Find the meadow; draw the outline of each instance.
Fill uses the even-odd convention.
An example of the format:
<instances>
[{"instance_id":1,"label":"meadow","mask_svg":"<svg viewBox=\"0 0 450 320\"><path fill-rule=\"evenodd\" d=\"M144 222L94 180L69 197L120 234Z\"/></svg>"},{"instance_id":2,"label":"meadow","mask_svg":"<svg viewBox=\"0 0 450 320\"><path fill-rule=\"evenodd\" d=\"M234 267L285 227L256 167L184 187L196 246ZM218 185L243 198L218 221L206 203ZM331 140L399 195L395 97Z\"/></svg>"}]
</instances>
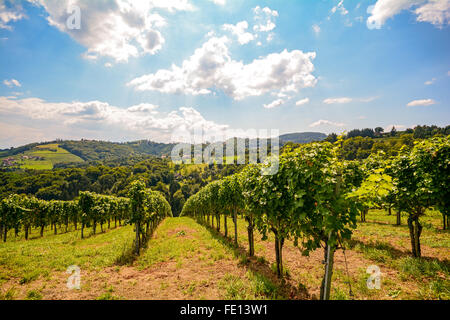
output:
<instances>
[{"instance_id":1,"label":"meadow","mask_svg":"<svg viewBox=\"0 0 450 320\"><path fill-rule=\"evenodd\" d=\"M79 157L60 147L59 144L47 144L37 146L30 150L11 157L0 158L0 163L7 158L11 158L15 159L16 165L21 169L48 170L53 169L55 164L64 163L79 163L84 161Z\"/></svg>"}]
</instances>

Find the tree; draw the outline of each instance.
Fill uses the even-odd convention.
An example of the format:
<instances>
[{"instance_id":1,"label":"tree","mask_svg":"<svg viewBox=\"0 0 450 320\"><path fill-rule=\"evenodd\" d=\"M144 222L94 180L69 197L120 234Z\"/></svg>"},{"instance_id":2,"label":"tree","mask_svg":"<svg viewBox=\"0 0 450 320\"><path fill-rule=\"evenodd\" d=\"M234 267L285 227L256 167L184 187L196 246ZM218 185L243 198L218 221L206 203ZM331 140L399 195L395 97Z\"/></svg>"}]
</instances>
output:
<instances>
[{"instance_id":1,"label":"tree","mask_svg":"<svg viewBox=\"0 0 450 320\"><path fill-rule=\"evenodd\" d=\"M381 137L384 132L384 129L381 127L376 127L375 130L376 136Z\"/></svg>"},{"instance_id":2,"label":"tree","mask_svg":"<svg viewBox=\"0 0 450 320\"><path fill-rule=\"evenodd\" d=\"M255 252L254 237L254 232L256 225L261 225L262 211L257 209L257 205L253 201L251 193L246 190L255 190L257 183L258 185L259 178L261 174L260 168L257 166L248 165L238 176L240 183L243 196L243 200L244 212L245 218L248 224L248 229L249 255L250 257L254 256Z\"/></svg>"},{"instance_id":3,"label":"tree","mask_svg":"<svg viewBox=\"0 0 450 320\"><path fill-rule=\"evenodd\" d=\"M430 165L432 181L432 189L437 209L443 214L443 229L445 230L450 228L449 224L450 208L450 135L445 138L434 138L431 142L427 144L429 154L431 154L431 163Z\"/></svg>"},{"instance_id":4,"label":"tree","mask_svg":"<svg viewBox=\"0 0 450 320\"><path fill-rule=\"evenodd\" d=\"M135 251L136 255L139 255L140 249L140 230L142 222L144 218L144 205L146 200L148 196L145 183L141 180L137 180L131 183L128 195L130 199L131 205L131 213L130 222L135 224L136 239L135 242Z\"/></svg>"},{"instance_id":5,"label":"tree","mask_svg":"<svg viewBox=\"0 0 450 320\"><path fill-rule=\"evenodd\" d=\"M376 169L373 173L369 175L359 188L354 191L347 196L355 201L359 204L361 213L361 221L365 223L365 216L368 210L375 207L381 207L384 198L388 196L393 190L392 178L388 175L384 173L384 169Z\"/></svg>"},{"instance_id":6,"label":"tree","mask_svg":"<svg viewBox=\"0 0 450 320\"><path fill-rule=\"evenodd\" d=\"M295 217L293 213L296 207L296 201L295 186L292 181L292 176L295 172L295 167L292 166L293 154L287 149L279 158L279 169L277 173L270 175L261 175L262 171L270 165L268 164L261 164L258 166L259 172L255 171L251 171L245 182L245 188L243 192L245 199L246 206L250 212L254 213L256 217L255 221L257 229L262 233L264 241L266 239L268 231L274 233L277 271L278 277L282 278L284 274L283 267L283 247L286 239L289 239L291 232L291 228L294 223Z\"/></svg>"},{"instance_id":7,"label":"tree","mask_svg":"<svg viewBox=\"0 0 450 320\"><path fill-rule=\"evenodd\" d=\"M289 171L289 187L295 195L295 203L291 229L296 241L301 240L301 250L305 256L320 247L324 248L325 270L321 287L321 299L328 300L330 296L331 281L332 277L335 251L342 246L344 241L350 239L353 230L356 226L357 207L355 201L348 197L354 186L354 171L349 169L349 163L340 161L338 157L341 139L334 145L327 143L306 145L294 151Z\"/></svg>"},{"instance_id":8,"label":"tree","mask_svg":"<svg viewBox=\"0 0 450 320\"><path fill-rule=\"evenodd\" d=\"M449 185L448 176L448 137L445 139L441 138L437 138L430 140L424 140L416 144L410 153L405 147L401 154L393 163L393 168L394 184L396 185L399 204L408 214L408 225L410 232L410 237L413 257L421 257L420 237L423 229L419 219L425 214L427 209L434 205L443 206L448 198L448 189Z\"/></svg>"},{"instance_id":9,"label":"tree","mask_svg":"<svg viewBox=\"0 0 450 320\"><path fill-rule=\"evenodd\" d=\"M394 125L391 130L390 135L391 137L395 137L397 134L397 130Z\"/></svg>"},{"instance_id":10,"label":"tree","mask_svg":"<svg viewBox=\"0 0 450 320\"><path fill-rule=\"evenodd\" d=\"M237 223L237 218L238 212L243 206L243 199L239 181L239 177L236 175L227 177L223 180L220 186L219 192L219 196L222 205L225 211L232 217L234 225L234 243L236 247L238 246Z\"/></svg>"}]
</instances>

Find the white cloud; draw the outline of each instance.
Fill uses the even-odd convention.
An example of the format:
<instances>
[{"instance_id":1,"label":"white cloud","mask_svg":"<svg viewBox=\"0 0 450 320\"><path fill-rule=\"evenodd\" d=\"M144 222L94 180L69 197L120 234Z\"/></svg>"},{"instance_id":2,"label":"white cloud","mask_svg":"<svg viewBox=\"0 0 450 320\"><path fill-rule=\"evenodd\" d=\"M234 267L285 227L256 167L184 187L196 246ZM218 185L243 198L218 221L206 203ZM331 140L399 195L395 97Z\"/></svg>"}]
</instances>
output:
<instances>
[{"instance_id":1,"label":"white cloud","mask_svg":"<svg viewBox=\"0 0 450 320\"><path fill-rule=\"evenodd\" d=\"M3 82L4 86L5 84L6 86L11 88L15 86L16 87L20 87L22 86L20 82L19 81L15 79L10 79L12 80L4 80Z\"/></svg>"},{"instance_id":2,"label":"white cloud","mask_svg":"<svg viewBox=\"0 0 450 320\"><path fill-rule=\"evenodd\" d=\"M121 0L100 1L82 0L28 0L41 6L47 11L49 24L70 35L73 39L87 48L85 57L94 59L100 56L112 57L116 62L127 62L129 58L147 54L156 54L162 47L165 41L159 30L166 22L162 16L154 12L155 9L162 9L172 12L178 10L193 10L193 7L188 0L157 0L143 1ZM78 6L81 10L81 30L72 30L68 28L66 22L71 13L66 12L70 6Z\"/></svg>"},{"instance_id":3,"label":"white cloud","mask_svg":"<svg viewBox=\"0 0 450 320\"><path fill-rule=\"evenodd\" d=\"M32 130L39 132L35 137L31 136L29 142L35 142L37 136L43 139L52 140L57 138L76 139L84 138L123 141L131 139L147 139L168 142L175 130L182 128L189 130L201 128L207 132L215 132L227 129L228 125L223 125L207 120L197 111L193 108L183 107L176 111L168 113L158 112L158 106L150 104L142 104L123 109L101 101L81 102L57 103L48 102L38 98L33 98L14 100L7 97L0 97L0 117L3 121L7 119L15 119L9 123L19 126L30 128L25 131L24 135ZM10 143L2 137L7 136L8 130L0 126L0 144Z\"/></svg>"},{"instance_id":4,"label":"white cloud","mask_svg":"<svg viewBox=\"0 0 450 320\"><path fill-rule=\"evenodd\" d=\"M354 100L351 98L346 97L343 97L339 98L329 98L324 100L323 103L328 104L344 104L352 102Z\"/></svg>"},{"instance_id":5,"label":"white cloud","mask_svg":"<svg viewBox=\"0 0 450 320\"><path fill-rule=\"evenodd\" d=\"M260 95L274 91L289 92L297 92L304 87L314 87L318 81L312 74L314 67L315 52L305 53L299 50L290 51L285 50L280 53L274 53L245 64L241 61L232 60L227 45L230 40L226 37L213 37L196 50L194 54L179 66L173 65L169 70L160 70L153 74L144 75L131 81L128 85L139 91L158 91L164 93L172 93L198 95L208 94L215 90L220 90L237 101L247 97Z\"/></svg>"},{"instance_id":6,"label":"white cloud","mask_svg":"<svg viewBox=\"0 0 450 320\"><path fill-rule=\"evenodd\" d=\"M12 30L12 27L10 25L11 22L15 22L22 19L26 18L26 15L22 12L22 8L20 4L13 2L15 1L10 1L0 0L0 29L3 29Z\"/></svg>"},{"instance_id":7,"label":"white cloud","mask_svg":"<svg viewBox=\"0 0 450 320\"><path fill-rule=\"evenodd\" d=\"M282 99L277 99L279 100L276 100L269 104L265 104L263 108L270 109L276 108L284 104L286 102Z\"/></svg>"},{"instance_id":8,"label":"white cloud","mask_svg":"<svg viewBox=\"0 0 450 320\"><path fill-rule=\"evenodd\" d=\"M408 107L423 106L430 106L436 104L436 103L437 102L432 99L423 99L421 100L416 100L412 101L407 104Z\"/></svg>"},{"instance_id":9,"label":"white cloud","mask_svg":"<svg viewBox=\"0 0 450 320\"><path fill-rule=\"evenodd\" d=\"M223 6L226 5L226 0L209 0L215 3L217 5Z\"/></svg>"},{"instance_id":10,"label":"white cloud","mask_svg":"<svg viewBox=\"0 0 450 320\"><path fill-rule=\"evenodd\" d=\"M312 28L313 30L316 35L318 35L321 31L321 29L319 25L315 24L312 26Z\"/></svg>"},{"instance_id":11,"label":"white cloud","mask_svg":"<svg viewBox=\"0 0 450 320\"><path fill-rule=\"evenodd\" d=\"M308 126L312 128L313 128L321 126L327 126L342 127L346 125L343 123L334 122L327 120L320 120L318 121L313 123Z\"/></svg>"},{"instance_id":12,"label":"white cloud","mask_svg":"<svg viewBox=\"0 0 450 320\"><path fill-rule=\"evenodd\" d=\"M254 35L246 31L248 28L248 22L246 21L242 21L236 24L237 25L227 24L223 25L223 29L229 31L233 34L238 37L238 42L242 45L246 44L250 42L255 39Z\"/></svg>"},{"instance_id":13,"label":"white cloud","mask_svg":"<svg viewBox=\"0 0 450 320\"><path fill-rule=\"evenodd\" d=\"M361 102L368 103L374 101L378 99L380 97L370 97L366 98L362 98L358 100Z\"/></svg>"},{"instance_id":14,"label":"white cloud","mask_svg":"<svg viewBox=\"0 0 450 320\"><path fill-rule=\"evenodd\" d=\"M430 85L434 84L437 79L436 78L432 78L431 80L425 82L424 84L426 85Z\"/></svg>"},{"instance_id":15,"label":"white cloud","mask_svg":"<svg viewBox=\"0 0 450 320\"><path fill-rule=\"evenodd\" d=\"M310 99L309 98L305 98L303 99L302 99L296 102L296 106L301 106L306 104L310 102Z\"/></svg>"},{"instance_id":16,"label":"white cloud","mask_svg":"<svg viewBox=\"0 0 450 320\"><path fill-rule=\"evenodd\" d=\"M279 16L278 12L267 7L262 8L258 6L253 9L253 10L255 14L255 19L257 22L253 29L257 32L269 32L275 29L276 28L275 19Z\"/></svg>"},{"instance_id":17,"label":"white cloud","mask_svg":"<svg viewBox=\"0 0 450 320\"><path fill-rule=\"evenodd\" d=\"M442 26L450 22L450 0L430 0L429 2L415 10L415 14L417 15L417 21L422 22L428 22L434 25L438 26Z\"/></svg>"},{"instance_id":18,"label":"white cloud","mask_svg":"<svg viewBox=\"0 0 450 320\"><path fill-rule=\"evenodd\" d=\"M340 97L336 98L330 98L323 100L323 103L330 105L331 104L345 104L353 102L357 102L368 103L377 100L379 97L358 98L343 97Z\"/></svg>"},{"instance_id":19,"label":"white cloud","mask_svg":"<svg viewBox=\"0 0 450 320\"><path fill-rule=\"evenodd\" d=\"M416 20L420 22L428 22L439 27L449 23L450 19L450 0L378 0L375 5L368 8L368 12L371 16L367 19L367 25L369 29L380 29L385 23L389 19L405 10L412 9L416 16Z\"/></svg>"},{"instance_id":20,"label":"white cloud","mask_svg":"<svg viewBox=\"0 0 450 320\"><path fill-rule=\"evenodd\" d=\"M114 66L112 64L108 62L109 63L105 63L104 66L107 68L111 68Z\"/></svg>"},{"instance_id":21,"label":"white cloud","mask_svg":"<svg viewBox=\"0 0 450 320\"><path fill-rule=\"evenodd\" d=\"M331 9L331 13L333 14L339 11L340 14L342 15L346 15L348 14L348 10L344 7L344 0L341 0L338 4Z\"/></svg>"}]
</instances>

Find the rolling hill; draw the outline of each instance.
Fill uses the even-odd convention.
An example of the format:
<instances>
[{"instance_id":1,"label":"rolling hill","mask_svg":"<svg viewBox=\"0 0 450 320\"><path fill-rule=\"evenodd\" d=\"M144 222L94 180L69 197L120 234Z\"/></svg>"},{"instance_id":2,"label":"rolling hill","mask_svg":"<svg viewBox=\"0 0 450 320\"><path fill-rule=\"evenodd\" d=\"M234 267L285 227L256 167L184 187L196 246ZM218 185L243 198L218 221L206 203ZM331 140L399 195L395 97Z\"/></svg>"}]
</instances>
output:
<instances>
[{"instance_id":1,"label":"rolling hill","mask_svg":"<svg viewBox=\"0 0 450 320\"><path fill-rule=\"evenodd\" d=\"M14 169L26 169L49 170L58 164L66 163L80 164L78 163L97 161L108 161L133 157L152 156L169 156L175 144L158 143L146 140L121 143L103 141L87 140L76 141L72 140L62 141L56 141L41 143L34 143L15 148L0 150L0 167ZM327 136L322 133L306 132L308 133L298 133L288 134L280 136L280 144L283 145L289 142L296 143L307 143L324 140Z\"/></svg>"}]
</instances>

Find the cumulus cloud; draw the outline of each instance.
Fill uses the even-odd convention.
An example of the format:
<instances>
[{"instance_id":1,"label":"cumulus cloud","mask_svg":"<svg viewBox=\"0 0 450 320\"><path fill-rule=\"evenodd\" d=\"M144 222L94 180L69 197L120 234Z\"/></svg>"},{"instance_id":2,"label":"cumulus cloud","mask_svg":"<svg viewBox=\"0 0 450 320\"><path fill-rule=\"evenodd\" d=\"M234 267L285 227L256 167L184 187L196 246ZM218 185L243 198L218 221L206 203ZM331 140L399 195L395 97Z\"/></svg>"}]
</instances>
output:
<instances>
[{"instance_id":1,"label":"cumulus cloud","mask_svg":"<svg viewBox=\"0 0 450 320\"><path fill-rule=\"evenodd\" d=\"M424 99L420 100L416 100L412 101L407 104L408 107L423 106L430 106L436 104L436 101L432 99Z\"/></svg>"},{"instance_id":2,"label":"cumulus cloud","mask_svg":"<svg viewBox=\"0 0 450 320\"><path fill-rule=\"evenodd\" d=\"M329 98L324 100L323 102L326 104L344 104L352 102L354 100L351 98L346 97L343 97L339 98Z\"/></svg>"},{"instance_id":3,"label":"cumulus cloud","mask_svg":"<svg viewBox=\"0 0 450 320\"><path fill-rule=\"evenodd\" d=\"M434 84L437 79L436 78L432 78L432 79L425 82L424 84L429 86L430 85Z\"/></svg>"},{"instance_id":4,"label":"cumulus cloud","mask_svg":"<svg viewBox=\"0 0 450 320\"><path fill-rule=\"evenodd\" d=\"M346 125L344 123L334 122L327 120L320 120L318 121L313 123L309 125L309 127L313 128L321 126L327 126L342 127Z\"/></svg>"},{"instance_id":5,"label":"cumulus cloud","mask_svg":"<svg viewBox=\"0 0 450 320\"><path fill-rule=\"evenodd\" d=\"M117 107L101 101L58 103L48 102L39 98L13 99L6 97L0 97L0 117L4 122L4 119L15 119L9 122L23 127L30 126L31 130L37 130L44 139L52 140L56 138L77 139L84 138L122 141L132 139L150 139L156 141L169 142L173 131L182 128L189 130L200 128L206 132L213 132L223 130L229 127L205 119L198 111L190 107L182 107L177 111L166 113L158 112L158 106L150 104L142 104L130 107L126 109ZM0 127L0 137L7 136L5 129ZM1 137L0 145L9 142Z\"/></svg>"},{"instance_id":6,"label":"cumulus cloud","mask_svg":"<svg viewBox=\"0 0 450 320\"><path fill-rule=\"evenodd\" d=\"M296 106L301 106L306 104L310 102L310 99L309 98L305 98L303 99L302 99L296 102Z\"/></svg>"},{"instance_id":7,"label":"cumulus cloud","mask_svg":"<svg viewBox=\"0 0 450 320\"><path fill-rule=\"evenodd\" d=\"M284 104L286 102L282 99L278 99L274 101L269 104L265 104L263 108L270 109L276 108Z\"/></svg>"},{"instance_id":8,"label":"cumulus cloud","mask_svg":"<svg viewBox=\"0 0 450 320\"><path fill-rule=\"evenodd\" d=\"M415 10L415 14L417 15L417 21L422 22L428 22L434 25L438 26L442 26L450 22L450 0L430 0L429 2Z\"/></svg>"},{"instance_id":9,"label":"cumulus cloud","mask_svg":"<svg viewBox=\"0 0 450 320\"><path fill-rule=\"evenodd\" d=\"M247 32L248 27L248 23L247 21L243 21L236 24L237 25L227 24L223 25L223 29L229 31L233 34L238 38L238 42L243 45L246 44L255 39L255 36L251 33Z\"/></svg>"},{"instance_id":10,"label":"cumulus cloud","mask_svg":"<svg viewBox=\"0 0 450 320\"><path fill-rule=\"evenodd\" d=\"M127 84L139 91L158 91L163 93L201 95L208 94L215 90L220 90L237 101L252 96L259 96L277 90L283 92L297 92L304 87L314 87L318 81L312 74L314 67L315 52L305 53L299 50L289 51L285 50L280 53L274 53L245 64L241 61L236 61L231 58L227 45L230 40L226 37L212 37L193 53L194 54L179 66L173 65L170 69L160 70L155 73L142 76L131 81Z\"/></svg>"},{"instance_id":11,"label":"cumulus cloud","mask_svg":"<svg viewBox=\"0 0 450 320\"><path fill-rule=\"evenodd\" d=\"M22 86L20 82L19 81L15 79L10 79L12 80L5 80L4 79L3 84L10 88L15 87L20 87Z\"/></svg>"},{"instance_id":12,"label":"cumulus cloud","mask_svg":"<svg viewBox=\"0 0 450 320\"><path fill-rule=\"evenodd\" d=\"M13 1L6 0L0 0L0 29L3 29L12 30L12 28L10 24L11 22L15 22L22 19L26 17L26 16L23 12L22 7L17 3Z\"/></svg>"},{"instance_id":13,"label":"cumulus cloud","mask_svg":"<svg viewBox=\"0 0 450 320\"><path fill-rule=\"evenodd\" d=\"M420 22L427 22L439 27L449 23L450 19L450 0L378 0L375 5L368 8L368 12L371 16L367 19L367 25L369 29L380 29L385 23L389 19L403 11L411 9L416 16L416 20Z\"/></svg>"},{"instance_id":14,"label":"cumulus cloud","mask_svg":"<svg viewBox=\"0 0 450 320\"><path fill-rule=\"evenodd\" d=\"M127 62L129 58L147 54L156 54L162 47L165 41L159 29L166 23L164 18L154 11L158 8L172 12L179 10L193 10L193 7L188 0L170 0L166 1L160 0L139 1L125 0L97 1L85 0L28 0L43 8L48 14L47 20L49 24L70 35L73 39L87 48L86 58L95 59L101 56L109 57L118 62ZM67 20L72 13L68 9L77 5L81 10L81 29L70 29L67 25Z\"/></svg>"},{"instance_id":15,"label":"cumulus cloud","mask_svg":"<svg viewBox=\"0 0 450 320\"><path fill-rule=\"evenodd\" d=\"M254 27L254 31L259 32L269 32L275 29L276 27L275 20L279 15L277 11L273 10L268 7L260 8L262 7L258 6L253 9L253 10L255 14L255 19L257 23Z\"/></svg>"}]
</instances>

